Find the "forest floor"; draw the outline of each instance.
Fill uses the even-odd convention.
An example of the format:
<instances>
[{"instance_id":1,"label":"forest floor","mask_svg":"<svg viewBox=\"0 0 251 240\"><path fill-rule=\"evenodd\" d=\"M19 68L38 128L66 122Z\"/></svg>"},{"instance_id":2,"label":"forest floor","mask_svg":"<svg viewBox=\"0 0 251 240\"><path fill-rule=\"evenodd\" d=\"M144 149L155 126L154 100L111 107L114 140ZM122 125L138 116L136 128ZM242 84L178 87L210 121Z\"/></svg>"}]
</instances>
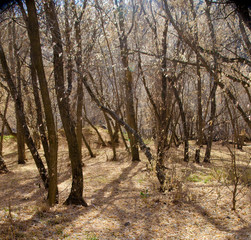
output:
<instances>
[{"instance_id":1,"label":"forest floor","mask_svg":"<svg viewBox=\"0 0 251 240\"><path fill-rule=\"evenodd\" d=\"M90 207L62 205L71 190L71 173L66 141L63 136L59 133L59 156L58 160L59 186L59 204L49 209L45 203L46 195L33 160L27 149L27 163L23 165L17 165L17 151L15 139L6 139L4 143L4 158L10 173L0 175L0 239L86 239L90 240L135 239L139 240L158 239L196 239L200 240L207 239L251 239L251 165L250 161L251 153L251 144L244 147L242 151L238 150L233 150L236 157L237 165L240 176L240 182L237 193L236 211L232 211L233 179L233 172L231 168L231 156L227 147L214 142L211 164L197 164L193 162L195 146L192 141L190 151L191 159L189 163L182 162L183 146L169 150L166 163L173 189L163 194L158 191L158 182L153 172L148 169L146 157L141 153L142 162L133 163L121 143L117 150L117 161L112 161L112 150L108 147L102 147L98 142L96 136L92 130L85 128L84 133L96 154L96 158L90 158L85 147L83 147L84 198ZM108 140L107 130L102 130L103 137ZM201 151L201 157L205 149L205 145ZM151 148L155 147L150 142Z\"/></svg>"}]
</instances>

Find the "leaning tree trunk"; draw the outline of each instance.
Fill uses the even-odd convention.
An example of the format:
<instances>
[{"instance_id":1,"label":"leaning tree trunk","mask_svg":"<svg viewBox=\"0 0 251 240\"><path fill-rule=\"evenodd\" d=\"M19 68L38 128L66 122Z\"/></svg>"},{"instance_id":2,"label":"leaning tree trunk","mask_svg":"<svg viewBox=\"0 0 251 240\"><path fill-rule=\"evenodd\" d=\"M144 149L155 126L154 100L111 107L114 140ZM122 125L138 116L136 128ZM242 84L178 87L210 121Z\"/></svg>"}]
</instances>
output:
<instances>
[{"instance_id":1,"label":"leaning tree trunk","mask_svg":"<svg viewBox=\"0 0 251 240\"><path fill-rule=\"evenodd\" d=\"M81 154L79 150L79 146L75 130L75 126L74 122L71 117L70 112L69 98L65 91L64 82L63 57L63 48L62 43L61 34L56 13L54 2L50 0L45 2L45 10L52 37L52 42L54 43L53 50L54 60L53 58L54 72L54 76L57 98L59 110L63 126L65 132L68 145L69 153L69 157L71 161L72 179L72 184L71 191L69 196L65 202L65 204L73 204L87 206L87 204L83 198L83 184L82 161Z\"/></svg>"},{"instance_id":2,"label":"leaning tree trunk","mask_svg":"<svg viewBox=\"0 0 251 240\"><path fill-rule=\"evenodd\" d=\"M26 143L30 150L37 167L39 171L40 176L43 182L46 189L48 189L49 185L48 184L48 179L46 170L38 152L36 148L32 138L30 134L29 128L28 128L24 114L23 104L21 98L20 98L14 83L11 77L10 71L8 66L7 63L3 49L1 43L0 45L0 60L5 77L5 79L7 82L11 95L17 106L17 113L20 120L22 124L24 132Z\"/></svg>"},{"instance_id":3,"label":"leaning tree trunk","mask_svg":"<svg viewBox=\"0 0 251 240\"><path fill-rule=\"evenodd\" d=\"M169 77L169 81L172 87L172 89L174 93L176 99L178 103L179 108L182 122L183 126L184 136L184 161L187 162L189 161L189 144L188 140L189 136L188 137L189 133L188 132L186 118L182 103L181 99L180 99L178 91L174 85L173 79L170 79Z\"/></svg>"},{"instance_id":4,"label":"leaning tree trunk","mask_svg":"<svg viewBox=\"0 0 251 240\"><path fill-rule=\"evenodd\" d=\"M48 198L50 206L54 205L58 199L57 198L57 165L58 145L56 129L50 96L44 68L43 63L41 47L39 31L39 27L36 9L35 2L34 0L26 0L26 5L28 13L28 16L27 16L23 6L22 1L18 1L24 19L27 26L28 34L30 42L32 59L38 78L40 87L41 95L43 103L49 142L49 163L48 167L49 175L49 185Z\"/></svg>"}]
</instances>

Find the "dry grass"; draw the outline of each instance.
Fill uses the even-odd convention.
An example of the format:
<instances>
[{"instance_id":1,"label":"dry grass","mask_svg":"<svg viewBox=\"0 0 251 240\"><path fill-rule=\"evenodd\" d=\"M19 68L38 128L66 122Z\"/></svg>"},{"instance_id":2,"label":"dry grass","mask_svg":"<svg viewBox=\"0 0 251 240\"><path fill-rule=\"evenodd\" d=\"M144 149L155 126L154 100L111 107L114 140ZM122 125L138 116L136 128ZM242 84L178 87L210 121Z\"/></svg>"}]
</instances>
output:
<instances>
[{"instance_id":1,"label":"dry grass","mask_svg":"<svg viewBox=\"0 0 251 240\"><path fill-rule=\"evenodd\" d=\"M142 162L138 163L132 163L122 145L118 147L118 162L106 161L112 158L112 150L108 147L101 147L94 132L90 129L85 129L84 133L94 149L97 158L90 158L86 149L83 146L84 178L84 197L88 204L88 208L76 206L66 206L62 205L69 193L71 185L70 167L66 143L62 133L60 134L59 163L58 169L59 173L59 183L60 203L56 206L49 209L44 202L46 194L43 188L34 163L28 151L27 156L28 160L26 165L17 165L17 157L16 146L12 139L4 143L4 158L11 173L0 175L0 239L87 239L91 240L100 239L193 239L251 239L251 191L244 181L239 187L239 192L236 212L231 211L231 177L228 173L231 159L227 149L219 144L214 144L212 163L208 164L183 163L180 159L183 154L182 147L171 150L167 157L168 174L173 187L172 191L162 194L158 193L158 183L154 174L147 169L145 156L141 155ZM244 171L250 160L251 146L246 146L243 151L236 151L238 166ZM102 129L103 138L108 140L107 133ZM194 146L192 142L191 151L191 160L194 153Z\"/></svg>"}]
</instances>

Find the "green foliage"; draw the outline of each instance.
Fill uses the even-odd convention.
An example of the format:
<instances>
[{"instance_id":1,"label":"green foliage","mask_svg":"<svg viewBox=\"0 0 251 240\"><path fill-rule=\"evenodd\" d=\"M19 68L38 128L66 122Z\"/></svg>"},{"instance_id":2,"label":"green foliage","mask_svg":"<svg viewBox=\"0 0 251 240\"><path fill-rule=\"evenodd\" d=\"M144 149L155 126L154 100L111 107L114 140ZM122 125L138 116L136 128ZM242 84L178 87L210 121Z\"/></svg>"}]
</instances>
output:
<instances>
[{"instance_id":1,"label":"green foliage","mask_svg":"<svg viewBox=\"0 0 251 240\"><path fill-rule=\"evenodd\" d=\"M140 192L140 197L144 199L149 197L149 193L147 188L146 190Z\"/></svg>"},{"instance_id":2,"label":"green foliage","mask_svg":"<svg viewBox=\"0 0 251 240\"><path fill-rule=\"evenodd\" d=\"M88 233L87 236L87 238L85 239L90 240L99 240L99 239L96 235L95 233Z\"/></svg>"},{"instance_id":3,"label":"green foliage","mask_svg":"<svg viewBox=\"0 0 251 240\"><path fill-rule=\"evenodd\" d=\"M143 140L146 145L147 145L151 143L152 141L152 139L150 138L147 138L143 139Z\"/></svg>"},{"instance_id":4,"label":"green foliage","mask_svg":"<svg viewBox=\"0 0 251 240\"><path fill-rule=\"evenodd\" d=\"M212 181L213 178L212 175L207 175L196 173L198 174L192 174L187 177L187 180L190 182L200 182L207 183L211 181Z\"/></svg>"},{"instance_id":5,"label":"green foliage","mask_svg":"<svg viewBox=\"0 0 251 240\"><path fill-rule=\"evenodd\" d=\"M12 135L4 135L3 137L4 141L6 141L16 138Z\"/></svg>"}]
</instances>

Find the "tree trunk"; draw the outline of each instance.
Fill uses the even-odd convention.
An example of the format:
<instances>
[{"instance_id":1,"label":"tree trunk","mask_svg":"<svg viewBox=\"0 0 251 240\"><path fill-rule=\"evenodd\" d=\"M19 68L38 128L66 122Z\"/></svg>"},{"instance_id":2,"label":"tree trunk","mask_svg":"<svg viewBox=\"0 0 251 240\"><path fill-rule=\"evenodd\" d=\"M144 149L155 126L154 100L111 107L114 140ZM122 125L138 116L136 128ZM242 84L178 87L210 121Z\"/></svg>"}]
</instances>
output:
<instances>
[{"instance_id":1,"label":"tree trunk","mask_svg":"<svg viewBox=\"0 0 251 240\"><path fill-rule=\"evenodd\" d=\"M85 134L82 134L82 138L85 145L88 150L89 153L92 158L96 157L95 156L95 154L93 153L89 143L87 141L84 135ZM82 165L84 165L83 163Z\"/></svg>"},{"instance_id":2,"label":"tree trunk","mask_svg":"<svg viewBox=\"0 0 251 240\"><path fill-rule=\"evenodd\" d=\"M76 132L79 149L80 154L82 159L82 133L82 125L83 119L82 121L83 113L83 84L78 74L77 77L77 115ZM80 20L77 15L76 9L74 4L73 8L75 12L75 25L74 23L75 31L75 35L77 46L77 50L75 59L76 63L77 70L78 72L82 72L82 43L80 25Z\"/></svg>"},{"instance_id":3,"label":"tree trunk","mask_svg":"<svg viewBox=\"0 0 251 240\"><path fill-rule=\"evenodd\" d=\"M15 22L12 22L8 24L8 32L9 36L11 36L9 43L9 49L10 69L12 76L12 78L15 84L21 99L21 95L21 68L20 61L18 53L17 41L16 36ZM18 164L25 164L25 145L24 136L22 128L22 126L19 119L18 120L17 107L15 104L16 126L17 138L18 158Z\"/></svg>"},{"instance_id":4,"label":"tree trunk","mask_svg":"<svg viewBox=\"0 0 251 240\"><path fill-rule=\"evenodd\" d=\"M0 156L2 156L3 147L4 133L5 123L6 122L2 121L2 126L0 140ZM3 117L6 118L6 117L8 106L10 94L8 93L6 100L4 112Z\"/></svg>"},{"instance_id":5,"label":"tree trunk","mask_svg":"<svg viewBox=\"0 0 251 240\"><path fill-rule=\"evenodd\" d=\"M0 174L3 173L8 173L9 172L4 161L4 160L0 154Z\"/></svg>"},{"instance_id":6,"label":"tree trunk","mask_svg":"<svg viewBox=\"0 0 251 240\"><path fill-rule=\"evenodd\" d=\"M107 115L104 111L103 113L106 121L106 123L110 137L110 144L112 148L113 152L113 156L112 161L116 161L116 148L114 139L113 134L113 133L109 117Z\"/></svg>"},{"instance_id":7,"label":"tree trunk","mask_svg":"<svg viewBox=\"0 0 251 240\"><path fill-rule=\"evenodd\" d=\"M11 127L7 119L6 120L6 116L0 112L0 117L6 128L6 129L10 135L14 136L16 139L16 133L13 132Z\"/></svg>"},{"instance_id":8,"label":"tree trunk","mask_svg":"<svg viewBox=\"0 0 251 240\"><path fill-rule=\"evenodd\" d=\"M39 31L39 27L38 22L36 8L34 0L26 0L26 4L28 13L27 17L21 1L19 3L23 16L27 25L29 40L30 38L31 52L33 61L37 74L39 82L41 93L44 109L47 129L48 133L49 147L49 163L48 167L49 175L49 188L48 195L49 205L51 206L55 204L57 200L57 163L58 145L56 129L50 97L43 64Z\"/></svg>"},{"instance_id":9,"label":"tree trunk","mask_svg":"<svg viewBox=\"0 0 251 240\"><path fill-rule=\"evenodd\" d=\"M124 79L126 98L126 115L127 121L130 127L137 131L137 126L134 105L133 83L133 79L131 71L129 67L128 52L128 48L127 35L125 32L125 25L124 16L123 1L120 1L120 3L118 7L119 21L119 25L120 31L119 33L120 49L122 64L125 70L124 71ZM130 143L132 159L132 161L140 161L138 148L136 139L134 135L130 132L128 132L128 135Z\"/></svg>"},{"instance_id":10,"label":"tree trunk","mask_svg":"<svg viewBox=\"0 0 251 240\"><path fill-rule=\"evenodd\" d=\"M72 177L72 184L71 191L69 196L65 202L65 204L73 204L87 206L87 204L83 198L83 184L82 161L81 154L79 150L79 146L75 130L75 125L71 117L70 112L69 98L65 91L64 82L63 59L63 50L62 43L61 34L58 23L54 2L50 0L45 2L45 10L49 27L51 31L52 39L53 44L54 42L53 50L54 60L53 58L54 72L54 76L57 98L59 110L63 126L65 132L68 145L69 153L69 157L71 161Z\"/></svg>"},{"instance_id":11,"label":"tree trunk","mask_svg":"<svg viewBox=\"0 0 251 240\"><path fill-rule=\"evenodd\" d=\"M21 98L20 98L14 83L11 77L11 75L8 67L3 49L1 43L0 46L0 59L3 71L5 76L5 80L7 81L8 86L10 90L11 95L17 106L17 110L18 116L22 124L24 132L26 143L29 148L39 171L40 176L43 182L46 189L48 189L49 185L48 184L48 180L47 173L39 154L36 148L32 138L29 131L24 114L23 104Z\"/></svg>"},{"instance_id":12,"label":"tree trunk","mask_svg":"<svg viewBox=\"0 0 251 240\"><path fill-rule=\"evenodd\" d=\"M46 130L42 116L43 116L42 111L42 106L39 95L39 89L37 81L37 76L36 71L32 54L31 55L30 57L31 59L30 67L32 84L34 98L36 106L37 120L37 126L38 126L42 144L46 161L48 167L49 167L50 157L48 139L47 141Z\"/></svg>"},{"instance_id":13,"label":"tree trunk","mask_svg":"<svg viewBox=\"0 0 251 240\"><path fill-rule=\"evenodd\" d=\"M172 89L174 93L176 99L178 103L179 108L182 122L183 126L184 136L184 161L187 162L189 161L189 146L188 137L189 133L188 132L186 119L185 114L183 107L182 102L179 96L179 94L175 86L174 85L173 79L169 79L169 81L172 87Z\"/></svg>"},{"instance_id":14,"label":"tree trunk","mask_svg":"<svg viewBox=\"0 0 251 240\"><path fill-rule=\"evenodd\" d=\"M16 118L17 136L18 155L18 164L25 164L26 157L25 154L25 141L23 129L20 119L18 118L17 109L16 110ZM16 77L16 84L18 93L20 97L21 98L22 98L21 73L21 67L16 40L15 26L13 24L13 30L12 28L13 34L13 40L14 50L14 54L16 61L16 69L15 73Z\"/></svg>"},{"instance_id":15,"label":"tree trunk","mask_svg":"<svg viewBox=\"0 0 251 240\"><path fill-rule=\"evenodd\" d=\"M94 126L88 118L86 114L85 108L84 107L85 115L85 119L88 123L95 131L97 134L99 139L102 144L102 146L104 146L105 148L106 144L103 139L97 128Z\"/></svg>"},{"instance_id":16,"label":"tree trunk","mask_svg":"<svg viewBox=\"0 0 251 240\"><path fill-rule=\"evenodd\" d=\"M210 161L211 151L213 138L214 124L216 112L216 94L218 78L217 72L218 66L217 59L216 55L213 56L214 64L213 68L214 72L213 76L210 72L210 78L213 79L212 84L212 89L209 96L211 105L210 120L209 122L208 133L209 136L207 140L207 146L205 154L204 161L205 162L209 163ZM217 49L216 44L216 39L214 29L211 18L210 13L210 3L206 0L207 7L206 8L205 12L207 17L212 43L212 47L215 51Z\"/></svg>"}]
</instances>

